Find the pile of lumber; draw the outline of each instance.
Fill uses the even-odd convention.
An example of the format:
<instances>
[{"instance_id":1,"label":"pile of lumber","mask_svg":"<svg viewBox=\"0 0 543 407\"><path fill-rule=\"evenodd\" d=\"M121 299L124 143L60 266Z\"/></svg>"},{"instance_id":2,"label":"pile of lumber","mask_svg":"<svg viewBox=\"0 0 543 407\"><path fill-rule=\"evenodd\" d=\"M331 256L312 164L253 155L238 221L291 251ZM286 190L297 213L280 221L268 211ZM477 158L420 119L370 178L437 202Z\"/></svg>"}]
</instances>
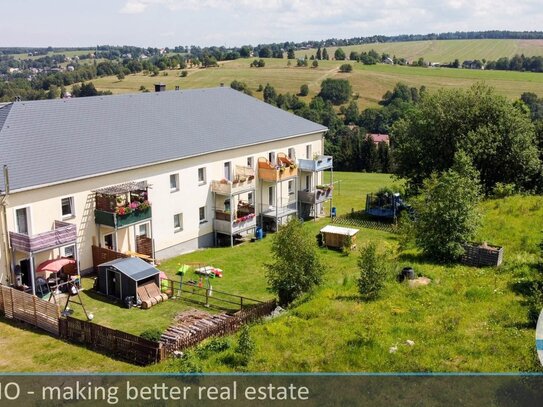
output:
<instances>
[{"instance_id":1,"label":"pile of lumber","mask_svg":"<svg viewBox=\"0 0 543 407\"><path fill-rule=\"evenodd\" d=\"M170 349L181 349L195 344L210 336L223 334L227 332L236 318L225 313L213 315L203 311L194 309L178 314L172 324L162 335L160 341Z\"/></svg>"},{"instance_id":2,"label":"pile of lumber","mask_svg":"<svg viewBox=\"0 0 543 407\"><path fill-rule=\"evenodd\" d=\"M159 303L168 299L168 295L161 293L159 288L153 280L149 282L138 286L137 291L139 298L141 301L141 306L143 309L147 309Z\"/></svg>"}]
</instances>

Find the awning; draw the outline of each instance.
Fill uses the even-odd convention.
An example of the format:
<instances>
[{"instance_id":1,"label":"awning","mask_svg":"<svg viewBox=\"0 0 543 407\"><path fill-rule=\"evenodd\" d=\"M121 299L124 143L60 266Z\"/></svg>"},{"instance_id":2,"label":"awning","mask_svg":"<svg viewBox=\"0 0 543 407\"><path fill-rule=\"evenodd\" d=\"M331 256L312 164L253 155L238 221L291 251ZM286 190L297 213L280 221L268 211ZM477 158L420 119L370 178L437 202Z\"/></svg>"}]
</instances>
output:
<instances>
[{"instance_id":1,"label":"awning","mask_svg":"<svg viewBox=\"0 0 543 407\"><path fill-rule=\"evenodd\" d=\"M64 266L69 265L75 265L76 263L75 259L65 258L57 258L59 259L48 260L42 263L38 266L36 271L37 273L42 272L48 271L53 272L59 272Z\"/></svg>"}]
</instances>

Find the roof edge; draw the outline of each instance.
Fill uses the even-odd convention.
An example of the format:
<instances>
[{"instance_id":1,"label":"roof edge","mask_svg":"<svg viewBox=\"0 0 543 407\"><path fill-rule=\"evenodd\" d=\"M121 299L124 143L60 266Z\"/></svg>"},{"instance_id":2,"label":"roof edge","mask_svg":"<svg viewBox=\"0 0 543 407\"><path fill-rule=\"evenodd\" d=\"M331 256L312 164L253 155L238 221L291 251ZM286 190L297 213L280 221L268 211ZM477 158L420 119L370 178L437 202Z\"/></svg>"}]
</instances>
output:
<instances>
[{"instance_id":1,"label":"roof edge","mask_svg":"<svg viewBox=\"0 0 543 407\"><path fill-rule=\"evenodd\" d=\"M227 151L263 144L280 140L286 140L298 137L321 133L324 135L329 129L323 125L324 129L305 133L296 134L267 141L242 145L226 149L219 149L205 152L205 153L181 157L177 157L173 159L158 161L142 165L138 165L130 167L126 167L104 172L91 174L86 176L66 179L49 183L36 185L23 188L12 189L9 194L24 192L43 188L50 187L69 182L73 182L117 173L135 169L146 168L154 165L158 165L191 158L203 156L223 151Z\"/></svg>"}]
</instances>

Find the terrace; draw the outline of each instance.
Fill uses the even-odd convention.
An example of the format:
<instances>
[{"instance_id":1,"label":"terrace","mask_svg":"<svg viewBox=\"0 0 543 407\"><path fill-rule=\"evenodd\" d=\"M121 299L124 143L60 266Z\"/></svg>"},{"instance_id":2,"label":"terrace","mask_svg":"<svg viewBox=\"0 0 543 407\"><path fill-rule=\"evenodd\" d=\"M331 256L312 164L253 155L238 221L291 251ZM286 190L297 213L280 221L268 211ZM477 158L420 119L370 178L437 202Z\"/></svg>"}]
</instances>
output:
<instances>
[{"instance_id":1,"label":"terrace","mask_svg":"<svg viewBox=\"0 0 543 407\"><path fill-rule=\"evenodd\" d=\"M148 197L148 186L146 181L122 184L100 189L95 191L95 224L108 226L117 229L132 225L152 217L152 213Z\"/></svg>"}]
</instances>

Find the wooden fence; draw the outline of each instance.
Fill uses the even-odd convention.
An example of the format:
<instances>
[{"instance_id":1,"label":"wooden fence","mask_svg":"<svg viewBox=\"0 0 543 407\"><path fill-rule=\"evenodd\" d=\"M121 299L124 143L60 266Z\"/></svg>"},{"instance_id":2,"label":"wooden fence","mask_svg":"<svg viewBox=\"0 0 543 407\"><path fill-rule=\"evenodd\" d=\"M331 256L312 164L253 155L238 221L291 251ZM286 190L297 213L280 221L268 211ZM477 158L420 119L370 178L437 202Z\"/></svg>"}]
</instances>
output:
<instances>
[{"instance_id":1,"label":"wooden fence","mask_svg":"<svg viewBox=\"0 0 543 407\"><path fill-rule=\"evenodd\" d=\"M168 279L161 279L161 292L166 293L169 297L174 296L182 300L193 303L227 311L232 311L241 310L247 307L263 303L262 301L209 288L198 286L196 283L184 282Z\"/></svg>"},{"instance_id":2,"label":"wooden fence","mask_svg":"<svg viewBox=\"0 0 543 407\"><path fill-rule=\"evenodd\" d=\"M151 341L128 333L116 330L89 322L70 317L61 319L60 332L61 337L69 341L84 345L91 349L137 365L146 365L159 362L165 358L165 353L160 343Z\"/></svg>"},{"instance_id":3,"label":"wooden fence","mask_svg":"<svg viewBox=\"0 0 543 407\"><path fill-rule=\"evenodd\" d=\"M200 325L195 329L190 329L191 335L183 335L179 336L174 339L162 339L163 348L165 352L163 356L168 357L176 351L180 351L195 345L208 338L214 336L224 336L236 332L245 323L249 323L265 316L270 315L277 305L275 299L267 302L262 302L256 305L249 306L237 312L230 316L224 315L220 315L218 319L213 323L207 322L207 324Z\"/></svg>"},{"instance_id":4,"label":"wooden fence","mask_svg":"<svg viewBox=\"0 0 543 407\"><path fill-rule=\"evenodd\" d=\"M35 296L13 288L4 286L0 286L0 299L1 309L4 313L6 318L19 320L30 324L45 330L57 336L59 335L59 324L60 310L58 305L41 299Z\"/></svg>"},{"instance_id":5,"label":"wooden fence","mask_svg":"<svg viewBox=\"0 0 543 407\"><path fill-rule=\"evenodd\" d=\"M100 264L121 258L126 258L131 257L125 254L105 248L92 245L92 250L93 264L95 271L99 270L97 268Z\"/></svg>"}]
</instances>

